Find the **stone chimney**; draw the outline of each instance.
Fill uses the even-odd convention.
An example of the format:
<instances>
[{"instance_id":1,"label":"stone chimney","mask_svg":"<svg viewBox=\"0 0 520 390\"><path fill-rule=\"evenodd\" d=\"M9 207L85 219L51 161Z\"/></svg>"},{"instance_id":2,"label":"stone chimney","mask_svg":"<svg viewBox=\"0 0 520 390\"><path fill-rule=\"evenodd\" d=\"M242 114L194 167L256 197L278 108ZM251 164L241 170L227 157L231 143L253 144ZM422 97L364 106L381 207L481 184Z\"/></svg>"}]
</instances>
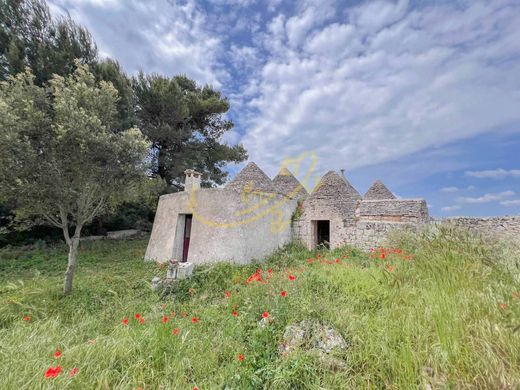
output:
<instances>
[{"instance_id":1,"label":"stone chimney","mask_svg":"<svg viewBox=\"0 0 520 390\"><path fill-rule=\"evenodd\" d=\"M188 169L184 171L184 172L186 176L185 179L185 184L184 191L191 192L189 191L201 189L200 188L201 178L202 174L192 169Z\"/></svg>"}]
</instances>

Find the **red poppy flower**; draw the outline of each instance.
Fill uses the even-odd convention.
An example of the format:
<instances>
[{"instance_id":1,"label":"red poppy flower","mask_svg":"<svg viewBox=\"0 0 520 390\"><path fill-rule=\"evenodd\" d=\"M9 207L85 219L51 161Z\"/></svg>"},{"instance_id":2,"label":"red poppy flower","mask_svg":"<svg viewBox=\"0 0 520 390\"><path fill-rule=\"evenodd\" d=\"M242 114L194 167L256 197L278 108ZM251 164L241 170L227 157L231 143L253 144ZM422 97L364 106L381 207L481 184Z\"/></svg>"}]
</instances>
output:
<instances>
[{"instance_id":1,"label":"red poppy flower","mask_svg":"<svg viewBox=\"0 0 520 390\"><path fill-rule=\"evenodd\" d=\"M296 276L292 274L291 273L288 277L289 280L294 281L296 278Z\"/></svg>"},{"instance_id":2,"label":"red poppy flower","mask_svg":"<svg viewBox=\"0 0 520 390\"><path fill-rule=\"evenodd\" d=\"M56 350L54 354L54 358L56 358L56 359L60 357L61 356L61 352L60 350Z\"/></svg>"},{"instance_id":3,"label":"red poppy flower","mask_svg":"<svg viewBox=\"0 0 520 390\"><path fill-rule=\"evenodd\" d=\"M338 258L336 258L335 261L335 263L340 263L340 259Z\"/></svg>"},{"instance_id":4,"label":"red poppy flower","mask_svg":"<svg viewBox=\"0 0 520 390\"><path fill-rule=\"evenodd\" d=\"M142 316L140 319L139 317L139 322L140 324L144 324L145 320Z\"/></svg>"},{"instance_id":5,"label":"red poppy flower","mask_svg":"<svg viewBox=\"0 0 520 390\"><path fill-rule=\"evenodd\" d=\"M239 354L238 356L238 360L241 362L245 360L245 356L243 354Z\"/></svg>"},{"instance_id":6,"label":"red poppy flower","mask_svg":"<svg viewBox=\"0 0 520 390\"><path fill-rule=\"evenodd\" d=\"M238 312L237 311L233 311L232 314L233 316L237 317L238 316Z\"/></svg>"},{"instance_id":7,"label":"red poppy flower","mask_svg":"<svg viewBox=\"0 0 520 390\"><path fill-rule=\"evenodd\" d=\"M30 321L31 317L30 319L30 316L27 316L23 317L23 320L27 322Z\"/></svg>"},{"instance_id":8,"label":"red poppy flower","mask_svg":"<svg viewBox=\"0 0 520 390\"><path fill-rule=\"evenodd\" d=\"M286 291L281 291L280 295L283 297L286 297L287 293Z\"/></svg>"},{"instance_id":9,"label":"red poppy flower","mask_svg":"<svg viewBox=\"0 0 520 390\"><path fill-rule=\"evenodd\" d=\"M169 319L169 317L165 315L164 315L162 319L162 323L167 323Z\"/></svg>"},{"instance_id":10,"label":"red poppy flower","mask_svg":"<svg viewBox=\"0 0 520 390\"><path fill-rule=\"evenodd\" d=\"M136 313L134 317L136 318L134 319L138 319L141 318L141 314L140 313Z\"/></svg>"},{"instance_id":11,"label":"red poppy flower","mask_svg":"<svg viewBox=\"0 0 520 390\"><path fill-rule=\"evenodd\" d=\"M199 390L198 387L195 387L191 390Z\"/></svg>"},{"instance_id":12,"label":"red poppy flower","mask_svg":"<svg viewBox=\"0 0 520 390\"><path fill-rule=\"evenodd\" d=\"M124 326L128 325L129 320L127 319L129 318L125 317L122 319L122 323Z\"/></svg>"},{"instance_id":13,"label":"red poppy flower","mask_svg":"<svg viewBox=\"0 0 520 390\"><path fill-rule=\"evenodd\" d=\"M61 366L57 365L56 367L50 367L46 370L45 374L45 378L54 378L58 376L62 369Z\"/></svg>"},{"instance_id":14,"label":"red poppy flower","mask_svg":"<svg viewBox=\"0 0 520 390\"><path fill-rule=\"evenodd\" d=\"M265 311L262 313L262 317L264 318L268 318L269 316L269 312Z\"/></svg>"},{"instance_id":15,"label":"red poppy flower","mask_svg":"<svg viewBox=\"0 0 520 390\"><path fill-rule=\"evenodd\" d=\"M380 259L384 260L386 256L384 252L383 251L380 255Z\"/></svg>"},{"instance_id":16,"label":"red poppy flower","mask_svg":"<svg viewBox=\"0 0 520 390\"><path fill-rule=\"evenodd\" d=\"M70 377L74 377L78 371L78 369L79 368L75 367L70 371L69 375Z\"/></svg>"},{"instance_id":17,"label":"red poppy flower","mask_svg":"<svg viewBox=\"0 0 520 390\"><path fill-rule=\"evenodd\" d=\"M229 291L225 291L225 296L226 298L230 298L231 297L231 293Z\"/></svg>"},{"instance_id":18,"label":"red poppy flower","mask_svg":"<svg viewBox=\"0 0 520 390\"><path fill-rule=\"evenodd\" d=\"M191 322L194 324L199 322L199 318L197 317L192 317Z\"/></svg>"},{"instance_id":19,"label":"red poppy flower","mask_svg":"<svg viewBox=\"0 0 520 390\"><path fill-rule=\"evenodd\" d=\"M180 329L178 328L174 328L172 331L172 332L174 335L178 335L180 333Z\"/></svg>"}]
</instances>

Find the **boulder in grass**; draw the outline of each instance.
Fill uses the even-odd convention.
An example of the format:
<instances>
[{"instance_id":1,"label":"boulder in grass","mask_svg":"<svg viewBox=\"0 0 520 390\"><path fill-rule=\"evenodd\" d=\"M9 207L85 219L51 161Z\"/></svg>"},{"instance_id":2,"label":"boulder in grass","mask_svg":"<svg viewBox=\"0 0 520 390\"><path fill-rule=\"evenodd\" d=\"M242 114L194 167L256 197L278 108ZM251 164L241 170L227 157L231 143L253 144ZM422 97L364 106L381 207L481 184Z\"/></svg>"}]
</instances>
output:
<instances>
[{"instance_id":1,"label":"boulder in grass","mask_svg":"<svg viewBox=\"0 0 520 390\"><path fill-rule=\"evenodd\" d=\"M298 324L294 324L288 325L285 329L282 340L278 348L279 353L284 357L287 357L295 351L307 351L318 356L320 361L327 367L333 370L346 369L347 365L344 361L331 355L334 352L341 352L347 350L349 345L342 335L334 328L321 322L304 320Z\"/></svg>"}]
</instances>

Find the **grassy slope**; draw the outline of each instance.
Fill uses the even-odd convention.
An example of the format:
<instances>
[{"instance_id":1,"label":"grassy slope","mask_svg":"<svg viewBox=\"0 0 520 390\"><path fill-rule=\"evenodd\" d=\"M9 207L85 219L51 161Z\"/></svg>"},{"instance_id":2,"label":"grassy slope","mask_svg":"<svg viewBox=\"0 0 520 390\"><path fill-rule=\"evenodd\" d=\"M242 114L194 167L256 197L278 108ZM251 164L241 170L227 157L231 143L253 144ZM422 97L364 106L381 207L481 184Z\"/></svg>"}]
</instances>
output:
<instances>
[{"instance_id":1,"label":"grassy slope","mask_svg":"<svg viewBox=\"0 0 520 390\"><path fill-rule=\"evenodd\" d=\"M258 265L236 267L225 264L197 270L193 278L180 284L172 295L162 297L149 289L151 277L165 273L152 264L142 262L146 241L86 243L81 251L73 295L63 298L60 293L66 258L64 248L35 251L0 251L0 376L3 389L61 388L183 389L250 388L296 389L385 388L395 389L422 388L429 383L434 388L520 388L520 329L520 298L515 298L520 289L512 274L499 265L489 248L462 235L443 232L437 236L404 240L401 246L407 252L415 251L412 261L404 260L394 253L385 260L395 268L389 273L383 261L349 249L322 253L318 261L307 263L317 255L294 246L276 254L261 266L264 271L271 267L274 273L267 284L253 283L245 287L244 282ZM320 319L335 326L350 343L350 350L337 356L348 363L349 369L341 372L329 372L312 353L298 353L285 360L278 357L277 346L285 325L308 318ZM44 370L59 363L65 370L55 379L44 379ZM257 325L262 312L268 310L272 323L263 329ZM141 326L132 318L135 313L141 313L146 320ZM71 380L67 371L78 366L78 374ZM63 356L54 360L53 353L58 347ZM131 318L128 327L120 323L124 316ZM296 280L288 281L288 272L296 274ZM165 313L171 318L165 325L161 320ZM325 259L341 261L332 265L320 260ZM201 318L199 324L190 323L193 316ZM288 291L286 299L279 296L281 289ZM180 335L172 335L172 328L180 328ZM242 363L236 358L239 354L246 355ZM230 300L223 295L226 290L232 293ZM236 304L238 318L231 314ZM28 323L22 320L25 315L32 317Z\"/></svg>"}]
</instances>

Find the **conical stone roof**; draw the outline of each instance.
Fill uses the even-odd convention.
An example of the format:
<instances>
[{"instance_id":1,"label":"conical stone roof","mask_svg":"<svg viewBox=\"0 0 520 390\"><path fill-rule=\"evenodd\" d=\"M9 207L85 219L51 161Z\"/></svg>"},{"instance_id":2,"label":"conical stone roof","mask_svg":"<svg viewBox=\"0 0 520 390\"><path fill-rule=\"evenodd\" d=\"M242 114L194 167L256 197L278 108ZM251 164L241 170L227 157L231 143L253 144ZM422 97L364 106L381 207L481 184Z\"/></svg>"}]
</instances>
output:
<instances>
[{"instance_id":1,"label":"conical stone roof","mask_svg":"<svg viewBox=\"0 0 520 390\"><path fill-rule=\"evenodd\" d=\"M396 199L395 195L379 180L376 180L364 195L363 199L368 200L379 200L392 199Z\"/></svg>"},{"instance_id":2,"label":"conical stone roof","mask_svg":"<svg viewBox=\"0 0 520 390\"><path fill-rule=\"evenodd\" d=\"M306 190L296 178L287 168L283 167L276 176L273 180L273 184L278 192L291 198L302 198L308 195Z\"/></svg>"},{"instance_id":3,"label":"conical stone roof","mask_svg":"<svg viewBox=\"0 0 520 390\"><path fill-rule=\"evenodd\" d=\"M323 177L312 193L306 199L304 203L304 209L312 209L317 210L330 207L336 210L337 215L341 217L347 223L353 223L355 215L355 210L361 197L355 188L344 178L333 171L328 171Z\"/></svg>"},{"instance_id":4,"label":"conical stone roof","mask_svg":"<svg viewBox=\"0 0 520 390\"><path fill-rule=\"evenodd\" d=\"M254 162L249 162L237 175L225 188L231 190L242 191L246 190L255 192L272 193L277 193L275 186L271 180Z\"/></svg>"},{"instance_id":5,"label":"conical stone roof","mask_svg":"<svg viewBox=\"0 0 520 390\"><path fill-rule=\"evenodd\" d=\"M361 198L360 194L357 191L348 181L333 171L328 171L323 177L310 196L316 198L335 198L349 200L357 200Z\"/></svg>"}]
</instances>

